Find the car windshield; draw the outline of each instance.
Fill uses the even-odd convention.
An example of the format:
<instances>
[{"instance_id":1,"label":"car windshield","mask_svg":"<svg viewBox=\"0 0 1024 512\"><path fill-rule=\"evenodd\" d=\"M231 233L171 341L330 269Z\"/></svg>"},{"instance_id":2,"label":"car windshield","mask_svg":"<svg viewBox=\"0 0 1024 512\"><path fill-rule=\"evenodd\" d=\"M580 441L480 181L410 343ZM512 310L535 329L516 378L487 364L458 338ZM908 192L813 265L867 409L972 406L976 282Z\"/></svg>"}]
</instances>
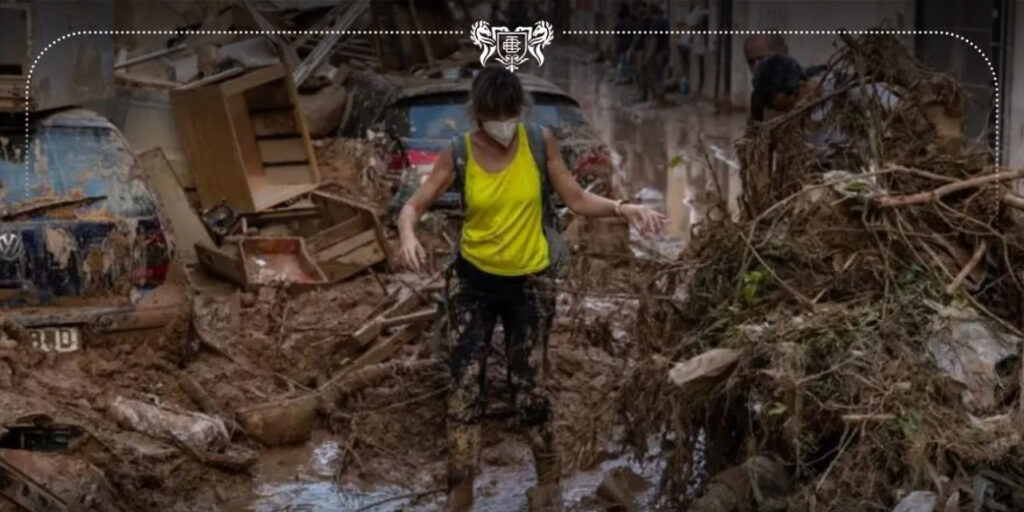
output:
<instances>
[{"instance_id":1,"label":"car windshield","mask_svg":"<svg viewBox=\"0 0 1024 512\"><path fill-rule=\"evenodd\" d=\"M472 129L467 113L468 93L453 93L412 98L401 101L392 108L389 121L397 136L420 139L448 139ZM585 119L579 107L569 99L561 96L548 94L534 94L534 106L527 112L526 121L536 123L556 131L571 129L585 124Z\"/></svg>"}]
</instances>

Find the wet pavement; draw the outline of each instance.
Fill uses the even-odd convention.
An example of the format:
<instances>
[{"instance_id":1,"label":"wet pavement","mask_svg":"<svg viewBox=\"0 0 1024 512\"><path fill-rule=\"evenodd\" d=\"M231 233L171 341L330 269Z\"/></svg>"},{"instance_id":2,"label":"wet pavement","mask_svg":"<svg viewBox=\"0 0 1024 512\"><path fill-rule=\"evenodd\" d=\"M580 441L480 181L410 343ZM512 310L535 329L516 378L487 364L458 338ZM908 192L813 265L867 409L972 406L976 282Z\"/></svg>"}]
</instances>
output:
<instances>
[{"instance_id":1,"label":"wet pavement","mask_svg":"<svg viewBox=\"0 0 1024 512\"><path fill-rule=\"evenodd\" d=\"M724 215L726 211L716 205L727 205L729 213L735 214L740 190L740 179L732 142L742 134L745 126L745 113L717 114L712 104L675 93L668 94L668 99L676 105L663 107L637 101L638 94L634 86L615 84L613 69L608 64L588 62L587 54L571 49L560 48L538 73L563 88L578 101L598 133L619 155L615 187L617 195L657 205L669 218L664 239L653 244L664 256L673 257L689 239L692 228L709 215Z\"/></svg>"}]
</instances>

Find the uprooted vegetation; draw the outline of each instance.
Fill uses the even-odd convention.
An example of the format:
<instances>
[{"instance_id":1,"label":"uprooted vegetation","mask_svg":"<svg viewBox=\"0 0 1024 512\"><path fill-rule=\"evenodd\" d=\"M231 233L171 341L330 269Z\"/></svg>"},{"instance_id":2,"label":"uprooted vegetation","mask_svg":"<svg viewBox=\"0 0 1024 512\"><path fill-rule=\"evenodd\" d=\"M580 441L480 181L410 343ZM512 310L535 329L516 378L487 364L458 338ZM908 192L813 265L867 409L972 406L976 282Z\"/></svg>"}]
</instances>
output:
<instances>
[{"instance_id":1,"label":"uprooted vegetation","mask_svg":"<svg viewBox=\"0 0 1024 512\"><path fill-rule=\"evenodd\" d=\"M743 221L705 226L679 261L653 277L652 294L673 299L644 301L639 328L648 331L645 362L632 370L620 404L638 452L649 451L647 440L657 435L671 462L661 489L665 499L689 504L691 510L770 510L888 510L911 490L947 510L1015 510L1024 508L1022 486L1019 359L1024 243L1014 218L1021 202L1010 187L1023 173L993 167L991 152L961 135L964 90L953 79L925 70L893 36L867 35L847 41L830 64L830 72L845 71L832 92L823 92L794 111L751 129L738 146L743 176ZM881 81L900 95L900 103L889 111L876 102L854 103L843 94ZM738 483L724 484L722 478L766 457L774 470L739 472ZM805 132L845 133L825 146L805 143ZM782 485L763 485L765 473L783 473ZM831 105L820 124L809 114L823 105Z\"/></svg>"}]
</instances>

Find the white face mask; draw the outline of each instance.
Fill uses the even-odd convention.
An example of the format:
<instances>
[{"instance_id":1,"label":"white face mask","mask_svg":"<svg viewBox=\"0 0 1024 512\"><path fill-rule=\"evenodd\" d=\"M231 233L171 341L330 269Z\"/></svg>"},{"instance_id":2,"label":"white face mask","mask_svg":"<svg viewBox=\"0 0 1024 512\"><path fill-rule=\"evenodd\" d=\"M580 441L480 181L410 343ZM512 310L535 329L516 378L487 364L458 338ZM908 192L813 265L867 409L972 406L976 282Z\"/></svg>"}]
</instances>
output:
<instances>
[{"instance_id":1,"label":"white face mask","mask_svg":"<svg viewBox=\"0 0 1024 512\"><path fill-rule=\"evenodd\" d=\"M518 116L510 119L502 121L487 121L482 124L483 130L496 141L506 147L509 147L516 135L519 121Z\"/></svg>"}]
</instances>

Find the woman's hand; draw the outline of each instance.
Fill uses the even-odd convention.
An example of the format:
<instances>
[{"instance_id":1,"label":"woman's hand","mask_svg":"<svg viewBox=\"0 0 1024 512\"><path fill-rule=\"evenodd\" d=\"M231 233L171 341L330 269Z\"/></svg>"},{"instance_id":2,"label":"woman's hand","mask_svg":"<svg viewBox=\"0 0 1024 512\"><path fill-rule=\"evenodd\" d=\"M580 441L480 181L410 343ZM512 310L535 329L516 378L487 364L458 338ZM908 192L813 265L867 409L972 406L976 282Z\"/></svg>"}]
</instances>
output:
<instances>
[{"instance_id":1,"label":"woman's hand","mask_svg":"<svg viewBox=\"0 0 1024 512\"><path fill-rule=\"evenodd\" d=\"M426 259L426 252L415 235L410 234L402 237L400 244L399 259L400 264L408 269L418 273L420 272Z\"/></svg>"},{"instance_id":2,"label":"woman's hand","mask_svg":"<svg viewBox=\"0 0 1024 512\"><path fill-rule=\"evenodd\" d=\"M666 221L665 215L647 206L628 204L619 205L618 211L619 215L626 219L630 225L636 228L643 234L653 234L661 231Z\"/></svg>"}]
</instances>

